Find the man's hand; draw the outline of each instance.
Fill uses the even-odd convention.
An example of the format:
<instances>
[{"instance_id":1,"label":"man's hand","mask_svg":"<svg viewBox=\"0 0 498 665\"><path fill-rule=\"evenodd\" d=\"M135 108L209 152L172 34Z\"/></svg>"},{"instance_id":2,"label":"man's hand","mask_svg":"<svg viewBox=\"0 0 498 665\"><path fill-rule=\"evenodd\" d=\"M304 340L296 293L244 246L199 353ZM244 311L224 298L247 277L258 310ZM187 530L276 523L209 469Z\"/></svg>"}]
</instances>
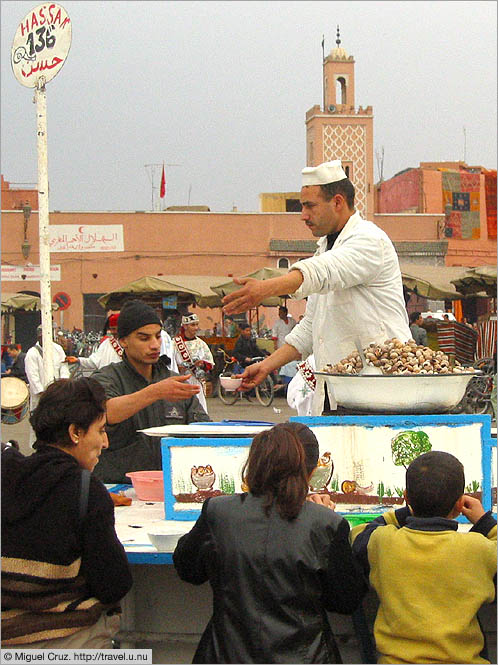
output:
<instances>
[{"instance_id":1,"label":"man's hand","mask_svg":"<svg viewBox=\"0 0 498 665\"><path fill-rule=\"evenodd\" d=\"M245 391L252 390L255 386L260 384L268 375L270 372L266 370L261 362L259 362L248 366L241 375L237 375L238 378L242 377L243 381L238 391Z\"/></svg>"},{"instance_id":2,"label":"man's hand","mask_svg":"<svg viewBox=\"0 0 498 665\"><path fill-rule=\"evenodd\" d=\"M234 282L243 286L243 288L225 296L222 300L224 304L223 310L226 315L230 315L244 312L259 305L266 297L264 282L263 280L257 280L253 278L234 278Z\"/></svg>"},{"instance_id":3,"label":"man's hand","mask_svg":"<svg viewBox=\"0 0 498 665\"><path fill-rule=\"evenodd\" d=\"M328 508L334 511L337 505L333 502L328 494L312 494L307 496L306 501L314 502L318 504Z\"/></svg>"},{"instance_id":4,"label":"man's hand","mask_svg":"<svg viewBox=\"0 0 498 665\"><path fill-rule=\"evenodd\" d=\"M486 512L483 507L480 501L474 497L473 497L464 494L463 498L464 500L462 508L462 513L472 524L476 524L479 520Z\"/></svg>"},{"instance_id":5,"label":"man's hand","mask_svg":"<svg viewBox=\"0 0 498 665\"><path fill-rule=\"evenodd\" d=\"M153 384L158 399L164 399L168 401L179 401L191 398L193 396L199 393L201 389L199 385L194 385L186 382L192 377L191 373L186 375L178 376L173 376Z\"/></svg>"},{"instance_id":6,"label":"man's hand","mask_svg":"<svg viewBox=\"0 0 498 665\"><path fill-rule=\"evenodd\" d=\"M244 287L227 295L222 299L224 304L223 312L228 315L240 313L257 306L268 297L275 296L283 296L292 294L299 288L303 281L302 273L298 270L290 270L288 274L278 277L272 278L265 280L257 280L253 278L234 278L234 282Z\"/></svg>"},{"instance_id":7,"label":"man's hand","mask_svg":"<svg viewBox=\"0 0 498 665\"><path fill-rule=\"evenodd\" d=\"M188 379L193 375L190 374L179 376L171 376L156 383L150 384L144 388L134 393L113 397L107 401L107 423L111 425L122 422L137 413L144 408L157 401L163 399L171 402L175 402L189 399L201 391L200 386L187 383Z\"/></svg>"},{"instance_id":8,"label":"man's hand","mask_svg":"<svg viewBox=\"0 0 498 665\"><path fill-rule=\"evenodd\" d=\"M70 364L78 363L79 362L79 358L74 356L66 356L64 363L65 362L66 362Z\"/></svg>"}]
</instances>

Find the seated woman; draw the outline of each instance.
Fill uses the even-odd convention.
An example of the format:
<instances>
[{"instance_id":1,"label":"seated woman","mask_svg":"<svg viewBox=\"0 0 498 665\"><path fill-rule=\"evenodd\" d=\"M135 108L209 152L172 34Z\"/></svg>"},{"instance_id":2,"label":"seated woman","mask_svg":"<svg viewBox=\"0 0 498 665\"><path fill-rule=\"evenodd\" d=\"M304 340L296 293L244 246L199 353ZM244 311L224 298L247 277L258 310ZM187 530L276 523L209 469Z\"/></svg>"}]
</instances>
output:
<instances>
[{"instance_id":1,"label":"seated woman","mask_svg":"<svg viewBox=\"0 0 498 665\"><path fill-rule=\"evenodd\" d=\"M328 500L329 507L307 500L308 480L318 461L319 448L316 438L310 429L301 423L282 423L254 437L242 474L249 493L212 498L204 503L201 515L191 531L180 539L173 556L175 566L181 579L194 584L210 581L213 591L213 615L201 638L193 663L335 663L342 662L326 614L326 610L348 614L356 609L367 589L365 581L353 559L348 537L348 522L334 512L334 504Z\"/></svg>"},{"instance_id":2,"label":"seated woman","mask_svg":"<svg viewBox=\"0 0 498 665\"><path fill-rule=\"evenodd\" d=\"M102 449L108 446L106 431L105 394L103 387L93 379L81 378L76 380L62 379L51 384L42 394L30 421L36 434L35 453L26 458L11 446L2 451L2 646L29 648L112 648L111 638L119 628L119 602L133 585L125 552L115 533L113 502L104 485L90 474L97 462Z\"/></svg>"}]
</instances>

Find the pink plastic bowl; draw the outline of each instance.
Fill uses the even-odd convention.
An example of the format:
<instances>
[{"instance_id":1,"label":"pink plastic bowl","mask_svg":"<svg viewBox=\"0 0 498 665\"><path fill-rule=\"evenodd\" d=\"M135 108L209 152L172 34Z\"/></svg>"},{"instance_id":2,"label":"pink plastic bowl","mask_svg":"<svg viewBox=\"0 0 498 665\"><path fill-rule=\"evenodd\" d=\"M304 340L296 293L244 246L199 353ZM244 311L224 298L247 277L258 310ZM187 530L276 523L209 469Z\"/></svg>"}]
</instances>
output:
<instances>
[{"instance_id":1,"label":"pink plastic bowl","mask_svg":"<svg viewBox=\"0 0 498 665\"><path fill-rule=\"evenodd\" d=\"M138 471L124 474L131 479L134 490L139 500L148 501L164 501L164 486L163 471Z\"/></svg>"}]
</instances>

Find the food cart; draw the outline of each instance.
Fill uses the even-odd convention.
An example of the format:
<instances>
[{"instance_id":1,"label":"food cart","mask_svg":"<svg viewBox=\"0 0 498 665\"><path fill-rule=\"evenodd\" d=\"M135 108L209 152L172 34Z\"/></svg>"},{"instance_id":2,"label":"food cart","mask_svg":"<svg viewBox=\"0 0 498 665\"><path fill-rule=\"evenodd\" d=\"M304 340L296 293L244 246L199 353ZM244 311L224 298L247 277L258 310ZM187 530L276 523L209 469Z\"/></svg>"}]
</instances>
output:
<instances>
[{"instance_id":1,"label":"food cart","mask_svg":"<svg viewBox=\"0 0 498 665\"><path fill-rule=\"evenodd\" d=\"M147 429L148 434L162 437L164 488L164 502L154 503L134 500L132 507L116 508L116 526L132 567L135 584L123 603L123 618L119 637L122 646L153 646L155 662L190 662L200 636L211 614L212 595L209 585L194 587L179 580L172 565L172 554L177 537L189 531L200 512L205 497L242 492L240 472L253 436L270 424L245 424L224 422ZM411 413L374 413L360 416L321 416L291 419L307 424L314 431L320 445L320 464L312 478L313 490L329 493L337 505L337 509L353 526L372 519L402 502L405 466L414 457L428 449L445 450L456 455L465 465L466 491L481 499L486 509L496 510L496 439L492 436L490 416ZM354 659L349 662L361 662L362 647L351 618L334 615L330 622L344 650ZM481 610L480 619L491 635L495 629L495 618L491 607ZM171 542L160 551L154 546L148 532L174 536ZM378 605L371 592L364 601L364 608L370 627ZM464 518L459 518L460 528L467 530L470 526ZM193 466L206 472L196 479Z\"/></svg>"},{"instance_id":2,"label":"food cart","mask_svg":"<svg viewBox=\"0 0 498 665\"><path fill-rule=\"evenodd\" d=\"M406 467L420 455L433 449L453 453L465 468L465 492L480 499L485 509L496 512L496 430L493 438L490 415L454 414L448 413L461 399L469 382L476 374L475 369L451 364L442 352L394 340L364 350L365 363L374 363L383 370L379 375L362 374L360 352L355 352L335 365L316 371L317 392L326 385L333 391L339 407L349 409L350 415L321 415L291 418L309 426L316 435L319 445L319 462L310 479L310 491L328 494L336 504L336 511L355 527L403 504ZM175 544L199 516L206 498L244 492L241 473L253 436L273 424L222 422L156 427L143 430L147 435L161 437L164 502L137 504L127 516L125 525L117 518L118 532L136 572L137 584L125 603L121 638L127 646L138 642L153 643L163 659L174 658L176 662L190 658L211 612L211 590L206 584L197 590L179 581L171 566ZM353 643L352 662L374 662L365 659L367 624L372 624L377 602L371 592L360 610L351 617L332 617L334 633ZM481 610L480 620L491 634L495 625L492 606ZM459 516L459 529L468 530L471 526L465 517Z\"/></svg>"}]
</instances>

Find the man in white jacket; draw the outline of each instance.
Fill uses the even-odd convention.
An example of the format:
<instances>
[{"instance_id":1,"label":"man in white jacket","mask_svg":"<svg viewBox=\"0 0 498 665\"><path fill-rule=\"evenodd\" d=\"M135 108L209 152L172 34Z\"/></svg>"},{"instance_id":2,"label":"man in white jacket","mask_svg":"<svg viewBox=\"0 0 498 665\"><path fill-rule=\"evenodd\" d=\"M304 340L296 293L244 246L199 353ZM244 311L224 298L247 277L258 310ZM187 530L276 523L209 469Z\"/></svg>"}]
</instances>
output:
<instances>
[{"instance_id":1,"label":"man in white jacket","mask_svg":"<svg viewBox=\"0 0 498 665\"><path fill-rule=\"evenodd\" d=\"M25 358L25 372L29 383L30 401L30 413L34 410L39 403L40 394L47 388L43 363L42 330L41 324L37 329L37 343L27 351ZM54 380L70 377L68 366L66 362L66 356L64 351L60 345L52 341L53 349L52 353L54 374ZM34 431L30 428L30 436L29 440L31 448L35 440Z\"/></svg>"},{"instance_id":2,"label":"man in white jacket","mask_svg":"<svg viewBox=\"0 0 498 665\"><path fill-rule=\"evenodd\" d=\"M384 231L371 222L364 220L354 208L354 187L343 170L339 159L316 166L303 169L301 197L302 219L315 237L319 238L315 255L292 265L287 275L265 281L246 278L235 280L244 287L224 297L224 313L230 316L256 306L269 296L290 294L297 299L308 298L305 316L285 338L285 344L260 363L250 366L245 370L242 388L248 390L259 384L270 372L295 359L306 358L313 352L317 369L321 370L327 364L334 364L355 350L354 340L358 336L363 347L395 337L405 341L411 338L403 294L401 274L398 260L393 244ZM314 411L319 414L324 399L324 387L320 381L315 394ZM336 408L335 398L329 394L331 410Z\"/></svg>"},{"instance_id":3,"label":"man in white jacket","mask_svg":"<svg viewBox=\"0 0 498 665\"><path fill-rule=\"evenodd\" d=\"M173 340L174 349L173 356L180 374L190 374L191 376L188 382L192 384L201 386L201 390L197 395L198 400L206 413L208 413L206 395L206 374L214 367L214 362L213 357L208 345L200 338L196 335L199 330L199 317L195 314L187 313L182 319L180 332Z\"/></svg>"}]
</instances>

